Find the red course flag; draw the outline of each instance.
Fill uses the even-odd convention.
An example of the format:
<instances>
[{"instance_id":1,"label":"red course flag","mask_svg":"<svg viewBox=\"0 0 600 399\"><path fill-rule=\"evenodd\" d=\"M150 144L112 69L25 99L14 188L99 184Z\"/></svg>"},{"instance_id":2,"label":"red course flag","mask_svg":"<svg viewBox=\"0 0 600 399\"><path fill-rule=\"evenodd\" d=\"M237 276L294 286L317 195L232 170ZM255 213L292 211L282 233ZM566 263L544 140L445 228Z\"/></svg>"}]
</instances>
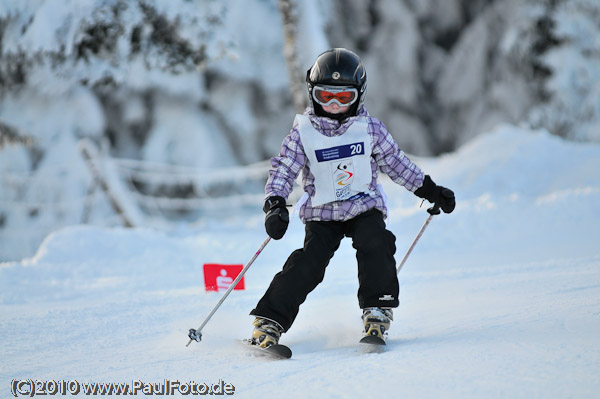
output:
<instances>
[{"instance_id":1,"label":"red course flag","mask_svg":"<svg viewBox=\"0 0 600 399\"><path fill-rule=\"evenodd\" d=\"M236 265L210 264L204 264L203 270L204 272L205 287L206 291L224 291L228 289L231 284L243 269L243 264ZM245 290L244 278L243 276L234 289L237 290Z\"/></svg>"}]
</instances>

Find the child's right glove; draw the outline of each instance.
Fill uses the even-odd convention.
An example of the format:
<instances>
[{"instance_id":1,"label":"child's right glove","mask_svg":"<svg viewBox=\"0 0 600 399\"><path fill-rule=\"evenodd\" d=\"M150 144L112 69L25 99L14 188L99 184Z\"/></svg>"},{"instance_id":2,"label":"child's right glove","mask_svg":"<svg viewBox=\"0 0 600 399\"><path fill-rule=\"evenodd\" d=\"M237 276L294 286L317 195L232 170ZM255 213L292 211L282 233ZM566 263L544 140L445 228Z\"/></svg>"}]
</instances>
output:
<instances>
[{"instance_id":1,"label":"child's right glove","mask_svg":"<svg viewBox=\"0 0 600 399\"><path fill-rule=\"evenodd\" d=\"M423 185L413 193L419 197L423 198L441 208L444 213L451 213L455 208L455 196L453 191L445 187L436 185L432 180L429 175L425 175Z\"/></svg>"},{"instance_id":2,"label":"child's right glove","mask_svg":"<svg viewBox=\"0 0 600 399\"><path fill-rule=\"evenodd\" d=\"M289 222L289 213L286 207L286 202L284 198L280 196L273 196L266 199L263 210L266 214L265 221L265 228L268 235L274 239L277 240L281 239L287 230Z\"/></svg>"}]
</instances>

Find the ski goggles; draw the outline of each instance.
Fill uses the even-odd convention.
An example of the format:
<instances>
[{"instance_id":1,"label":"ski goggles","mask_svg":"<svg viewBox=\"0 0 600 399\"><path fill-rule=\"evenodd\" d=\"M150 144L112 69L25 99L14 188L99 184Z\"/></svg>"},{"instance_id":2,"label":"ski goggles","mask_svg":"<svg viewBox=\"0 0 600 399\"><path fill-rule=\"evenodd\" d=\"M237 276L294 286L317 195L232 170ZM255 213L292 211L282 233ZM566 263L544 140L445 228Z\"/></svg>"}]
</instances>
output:
<instances>
[{"instance_id":1,"label":"ski goggles","mask_svg":"<svg viewBox=\"0 0 600 399\"><path fill-rule=\"evenodd\" d=\"M312 93L313 98L315 102L322 106L326 106L330 105L334 102L341 106L348 106L354 103L358 97L358 92L356 88L349 87L321 86L314 86Z\"/></svg>"}]
</instances>

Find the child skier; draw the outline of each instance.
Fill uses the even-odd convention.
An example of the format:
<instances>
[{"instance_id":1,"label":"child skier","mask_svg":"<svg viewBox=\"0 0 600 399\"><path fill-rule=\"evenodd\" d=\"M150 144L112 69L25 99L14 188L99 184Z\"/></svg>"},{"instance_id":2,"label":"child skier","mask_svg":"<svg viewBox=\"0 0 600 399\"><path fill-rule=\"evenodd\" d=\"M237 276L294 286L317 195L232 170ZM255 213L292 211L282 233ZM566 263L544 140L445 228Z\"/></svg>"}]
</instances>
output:
<instances>
[{"instance_id":1,"label":"child skier","mask_svg":"<svg viewBox=\"0 0 600 399\"><path fill-rule=\"evenodd\" d=\"M384 337L392 319L392 309L399 305L399 288L394 257L395 251L395 236L387 229L384 221L387 211L382 193L376 182L379 170L416 195L438 205L446 213L452 212L455 206L454 192L436 184L406 157L381 121L369 115L364 105L367 82L366 71L359 57L347 49L335 48L322 53L308 71L306 78L311 105L300 115L296 115L290 134L285 138L279 155L271 159L271 168L266 186L266 199L263 210L266 214L265 227L268 235L274 239L281 239L287 230L289 219L286 200L299 173L303 172L303 189L309 197L300 208L299 214L305 226L304 246L291 254L280 272L275 275L267 291L250 314L255 317L251 343L265 347L277 344L282 333L290 328L308 294L323 280L326 267L345 236L352 238L357 257L359 284L358 297L366 334Z\"/></svg>"}]
</instances>

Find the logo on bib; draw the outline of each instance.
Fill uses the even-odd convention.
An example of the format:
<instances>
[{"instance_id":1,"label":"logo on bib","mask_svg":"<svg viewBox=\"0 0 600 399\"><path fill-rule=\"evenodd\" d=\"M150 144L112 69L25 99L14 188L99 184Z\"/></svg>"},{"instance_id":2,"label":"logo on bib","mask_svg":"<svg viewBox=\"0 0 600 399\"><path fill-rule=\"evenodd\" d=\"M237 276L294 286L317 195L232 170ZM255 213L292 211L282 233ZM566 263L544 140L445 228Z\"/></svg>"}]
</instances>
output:
<instances>
[{"instance_id":1,"label":"logo on bib","mask_svg":"<svg viewBox=\"0 0 600 399\"><path fill-rule=\"evenodd\" d=\"M351 185L354 179L353 159L346 159L341 162L332 162L331 165L333 169L333 178L336 200L341 200L349 198L351 195Z\"/></svg>"}]
</instances>

